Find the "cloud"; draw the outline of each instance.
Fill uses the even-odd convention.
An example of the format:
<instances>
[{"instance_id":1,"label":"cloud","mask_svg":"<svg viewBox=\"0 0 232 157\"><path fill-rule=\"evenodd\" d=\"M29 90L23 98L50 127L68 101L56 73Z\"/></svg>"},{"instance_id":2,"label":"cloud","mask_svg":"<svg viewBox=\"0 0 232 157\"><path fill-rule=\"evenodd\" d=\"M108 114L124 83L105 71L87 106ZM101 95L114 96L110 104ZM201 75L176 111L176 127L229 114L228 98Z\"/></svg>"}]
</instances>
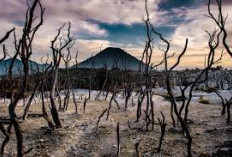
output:
<instances>
[{"instance_id":1,"label":"cloud","mask_svg":"<svg viewBox=\"0 0 232 157\"><path fill-rule=\"evenodd\" d=\"M107 47L112 46L110 42L106 40L88 40L78 39L77 41L76 39L76 44L75 46L78 50L80 52L79 55L80 53L80 58L78 59L82 60L87 58L91 56L96 54L96 53L100 52L100 48L101 50Z\"/></svg>"},{"instance_id":2,"label":"cloud","mask_svg":"<svg viewBox=\"0 0 232 157\"><path fill-rule=\"evenodd\" d=\"M207 45L208 40L208 36L206 32L205 33L206 30L210 32L211 32L216 29L217 29L216 25L213 20L207 17L206 15L208 14L206 6L202 6L197 8L187 10L185 20L190 22L185 22L178 26L174 33L171 37L171 40L176 47L181 47L181 45L183 46L185 39L188 38L189 40L189 48L188 46L189 53L196 54L201 54L207 52L208 48L208 43ZM223 6L223 14L226 15L228 14L227 24L228 36L228 40L231 41L232 37L232 31L228 28L231 28L232 19L232 15L230 12L232 5L228 6ZM217 14L216 6L212 6L214 15L218 15Z\"/></svg>"},{"instance_id":3,"label":"cloud","mask_svg":"<svg viewBox=\"0 0 232 157\"><path fill-rule=\"evenodd\" d=\"M118 46L127 49L132 54L139 58L142 53L143 48L141 44L122 41L122 39L130 40L126 36L129 36L139 41L145 38L140 38L142 31L136 30L138 27L132 28L137 24L143 24L142 18L145 14L144 5L144 0L41 0L45 8L46 8L44 20L44 24L37 33L34 42L34 52L33 57L38 60L42 56L50 52L50 42L54 37L57 32L57 29L64 23L68 21L72 22L72 32L76 37L76 45L73 49L73 54L79 49L79 59L82 60L98 52L102 43L104 47L111 46ZM163 28L164 32L167 32L173 45L172 51L178 51L182 50L186 38L189 38L188 55L199 55L207 53L207 44L208 38L204 30L211 30L216 27L212 20L206 17L207 11L204 0L195 1L199 5L193 5L194 3L184 0L184 3L168 0L164 1L160 0L148 0L149 11L152 22L156 28ZM19 37L25 17L26 7L26 0L1 0L0 5L0 19L1 23L0 28L0 36L3 36L11 27L16 27L17 31L17 36ZM232 30L228 28L232 28L232 16L230 12L232 5L231 0L222 0L224 5L223 8L225 15L229 14L227 25L228 31L228 39L229 43L232 43ZM100 23L106 23L110 27L114 28L115 24L129 27L125 31L125 38L119 38L122 37L119 32L115 35L106 28L101 26ZM8 52L13 52L13 42L12 37L7 43ZM168 9L160 9L161 2L169 5ZM127 31L131 25L132 31L127 33ZM213 9L216 14L215 5ZM171 28L170 31L166 28Z\"/></svg>"},{"instance_id":4,"label":"cloud","mask_svg":"<svg viewBox=\"0 0 232 157\"><path fill-rule=\"evenodd\" d=\"M121 24L130 25L136 23L142 23L142 18L144 14L144 1L138 0L111 0L113 1L105 0L50 0L48 1L44 0L40 0L46 9L45 11L44 22L43 26L39 29L35 37L33 49L34 48L35 53L33 55L36 59L40 55L46 55L50 50L50 42L54 37L56 33L58 28L64 23L68 21L72 22L72 34L75 34L78 40L81 41L81 36L107 37L108 35L107 30L100 28L98 24L90 21L93 20L104 22L110 24L120 23ZM0 18L1 22L0 29L0 35L2 35L12 27L16 27L18 39L20 37L25 18L25 14L27 7L26 0L1 0L0 11ZM151 10L152 19L158 18L158 14L155 13L158 8L158 2L161 0L149 0L149 10ZM101 45L100 40L90 40L89 43L85 40L83 40L78 48L83 49L87 49L86 47L92 48L92 44L98 47ZM10 53L13 54L13 40L9 39L7 43L8 47Z\"/></svg>"}]
</instances>

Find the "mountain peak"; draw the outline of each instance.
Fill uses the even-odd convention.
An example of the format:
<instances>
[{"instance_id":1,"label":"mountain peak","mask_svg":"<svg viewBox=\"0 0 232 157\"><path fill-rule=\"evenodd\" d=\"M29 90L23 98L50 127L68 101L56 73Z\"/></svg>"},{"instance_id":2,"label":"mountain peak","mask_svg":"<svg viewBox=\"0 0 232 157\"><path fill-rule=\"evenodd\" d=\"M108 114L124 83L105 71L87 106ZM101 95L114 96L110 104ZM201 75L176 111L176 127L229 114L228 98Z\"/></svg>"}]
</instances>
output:
<instances>
[{"instance_id":1,"label":"mountain peak","mask_svg":"<svg viewBox=\"0 0 232 157\"><path fill-rule=\"evenodd\" d=\"M7 58L7 59L0 61L0 76L5 75L7 75L9 70L10 65L12 64L13 58ZM22 74L23 72L23 64L21 60L17 58L16 59L14 62L12 70L13 74ZM33 61L29 61L30 72L36 72L38 70L37 67L38 64L39 69L39 71L43 71L47 65L43 64L39 64Z\"/></svg>"},{"instance_id":2,"label":"mountain peak","mask_svg":"<svg viewBox=\"0 0 232 157\"><path fill-rule=\"evenodd\" d=\"M126 52L120 48L114 47L108 47L106 48L94 56L89 58L82 62L77 65L77 67L82 68L94 68L98 69L107 67L107 69L118 68L121 70L127 70L138 71L141 63L141 61Z\"/></svg>"}]
</instances>

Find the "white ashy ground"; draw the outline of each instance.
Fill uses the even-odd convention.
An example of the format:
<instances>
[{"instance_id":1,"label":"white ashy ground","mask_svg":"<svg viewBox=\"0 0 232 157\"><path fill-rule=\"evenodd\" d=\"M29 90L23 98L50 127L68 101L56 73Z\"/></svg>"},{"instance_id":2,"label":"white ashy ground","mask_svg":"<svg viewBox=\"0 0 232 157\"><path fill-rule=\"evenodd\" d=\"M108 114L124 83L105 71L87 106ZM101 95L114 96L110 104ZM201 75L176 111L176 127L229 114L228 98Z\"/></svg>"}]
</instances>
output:
<instances>
[{"instance_id":1,"label":"white ashy ground","mask_svg":"<svg viewBox=\"0 0 232 157\"><path fill-rule=\"evenodd\" d=\"M130 157L135 155L135 151L134 146L135 142L140 141L139 150L140 154L144 156L186 156L186 140L182 135L180 127L173 128L170 116L170 102L164 100L164 98L157 95L162 95L166 94L166 89L154 89L154 93L158 94L153 97L154 104L155 118L161 117L159 112L162 111L166 117L167 125L166 133L164 139L162 151L158 154L152 154L156 149L160 135L160 128L158 124L155 124L154 130L146 132L143 129L145 125L143 120L144 114L139 123L135 123L137 96L133 93L134 106L132 106L132 99L129 100L129 108L126 110L123 109L125 101L122 94L118 94L116 98L120 105L121 109L118 109L113 102L108 121L105 114L102 118L97 131L96 130L96 123L97 119L104 109L108 107L109 101L111 93L105 102L104 95L100 96L99 100L94 99L99 91L91 91L91 100L87 102L86 113L82 114L84 97L88 97L88 90L80 89L75 90L78 101L78 114L75 114L74 105L71 100L68 111L64 112L60 111L59 113L63 128L52 131L48 130L46 121L40 116L33 116L33 114L41 115L41 106L39 98L34 101L30 109L30 114L29 119L21 124L23 132L25 148L27 149L33 147L33 150L26 156L53 156L57 157L70 156L116 156L116 124L120 122L120 132L121 142L120 156ZM221 145L227 141L232 141L232 126L227 124L224 117L220 117L221 109L220 99L213 93L204 93L194 91L194 95L193 100L190 106L189 118L195 123L190 124L191 133L193 137L193 156L206 155L211 155L217 149L216 147ZM6 155L15 156L16 150L16 141L14 135L6 148ZM2 99L0 102L0 116L7 116L7 107L9 100L4 104ZM16 110L19 116L23 113L23 101L20 101ZM201 96L209 100L210 104L199 104L198 101ZM231 94L229 91L220 91L223 96L229 98ZM135 130L128 129L128 121ZM0 133L0 144L5 136ZM175 90L174 93L179 96L179 90ZM63 91L60 95L64 96ZM143 107L146 105L144 100Z\"/></svg>"}]
</instances>

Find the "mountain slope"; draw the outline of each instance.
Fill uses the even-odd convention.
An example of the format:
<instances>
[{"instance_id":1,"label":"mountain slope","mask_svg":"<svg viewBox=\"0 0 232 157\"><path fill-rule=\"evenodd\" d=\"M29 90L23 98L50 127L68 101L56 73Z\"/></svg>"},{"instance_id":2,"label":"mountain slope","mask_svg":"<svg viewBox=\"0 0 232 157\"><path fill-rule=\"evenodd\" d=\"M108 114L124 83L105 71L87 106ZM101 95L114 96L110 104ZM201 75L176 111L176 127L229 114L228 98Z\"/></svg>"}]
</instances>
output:
<instances>
[{"instance_id":1,"label":"mountain slope","mask_svg":"<svg viewBox=\"0 0 232 157\"><path fill-rule=\"evenodd\" d=\"M118 68L121 70L127 70L138 71L139 69L140 64L144 66L144 63L141 63L141 61L129 54L123 50L119 48L108 47L99 53L94 56L89 58L82 62L77 65L78 68L93 68L91 67L98 69L107 67L107 69ZM74 64L73 68L75 66Z\"/></svg>"},{"instance_id":2,"label":"mountain slope","mask_svg":"<svg viewBox=\"0 0 232 157\"><path fill-rule=\"evenodd\" d=\"M7 59L6 59L2 61L0 61L0 75L4 75L8 74L9 67L12 62L13 59L11 58ZM12 73L16 75L21 74L23 74L23 65L21 60L17 59L16 59L13 65L12 72ZM37 68L36 63L32 61L29 61L30 70L30 74L32 72L36 72L38 71ZM44 70L44 69L46 66L47 65L39 64L38 63L39 71L40 71Z\"/></svg>"}]
</instances>

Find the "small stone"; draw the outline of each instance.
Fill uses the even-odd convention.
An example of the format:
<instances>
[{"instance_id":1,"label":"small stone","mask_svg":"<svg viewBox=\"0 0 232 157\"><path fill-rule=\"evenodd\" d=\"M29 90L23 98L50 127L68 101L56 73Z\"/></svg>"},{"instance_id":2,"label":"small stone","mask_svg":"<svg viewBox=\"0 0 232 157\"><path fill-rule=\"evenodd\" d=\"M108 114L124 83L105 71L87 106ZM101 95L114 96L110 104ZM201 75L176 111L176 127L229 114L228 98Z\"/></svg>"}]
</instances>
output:
<instances>
[{"instance_id":1,"label":"small stone","mask_svg":"<svg viewBox=\"0 0 232 157\"><path fill-rule=\"evenodd\" d=\"M227 157L232 156L232 148L229 148L225 147L223 148L219 148L216 152L211 155L214 157Z\"/></svg>"},{"instance_id":2,"label":"small stone","mask_svg":"<svg viewBox=\"0 0 232 157\"><path fill-rule=\"evenodd\" d=\"M203 153L200 153L199 157L210 157L210 154L206 152L201 152Z\"/></svg>"}]
</instances>

